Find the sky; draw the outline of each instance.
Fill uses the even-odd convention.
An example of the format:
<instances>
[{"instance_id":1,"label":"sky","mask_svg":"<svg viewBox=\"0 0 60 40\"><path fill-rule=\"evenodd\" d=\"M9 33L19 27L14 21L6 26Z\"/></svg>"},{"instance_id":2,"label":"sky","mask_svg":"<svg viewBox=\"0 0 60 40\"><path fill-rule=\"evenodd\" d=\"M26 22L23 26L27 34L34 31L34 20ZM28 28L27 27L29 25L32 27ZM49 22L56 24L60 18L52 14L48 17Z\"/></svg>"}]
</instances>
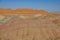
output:
<instances>
[{"instance_id":1,"label":"sky","mask_svg":"<svg viewBox=\"0 0 60 40\"><path fill-rule=\"evenodd\" d=\"M0 8L9 8L13 9L22 8L29 8L41 10L41 9L44 10L51 12L60 12L60 0L0 0Z\"/></svg>"}]
</instances>

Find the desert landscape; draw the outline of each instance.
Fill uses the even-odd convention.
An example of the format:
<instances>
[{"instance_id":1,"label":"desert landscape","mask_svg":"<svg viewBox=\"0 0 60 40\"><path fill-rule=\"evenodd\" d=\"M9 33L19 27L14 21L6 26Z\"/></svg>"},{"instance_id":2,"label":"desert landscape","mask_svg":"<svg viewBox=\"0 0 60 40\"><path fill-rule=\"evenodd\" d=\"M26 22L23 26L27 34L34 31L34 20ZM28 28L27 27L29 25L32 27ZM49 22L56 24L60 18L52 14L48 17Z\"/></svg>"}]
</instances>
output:
<instances>
[{"instance_id":1,"label":"desert landscape","mask_svg":"<svg viewBox=\"0 0 60 40\"><path fill-rule=\"evenodd\" d=\"M51 15L48 11L42 10L37 10L24 8L22 9L19 8L15 10L10 9L6 9L0 8L0 40L60 40L60 14L55 13L57 14L55 14L51 13Z\"/></svg>"}]
</instances>

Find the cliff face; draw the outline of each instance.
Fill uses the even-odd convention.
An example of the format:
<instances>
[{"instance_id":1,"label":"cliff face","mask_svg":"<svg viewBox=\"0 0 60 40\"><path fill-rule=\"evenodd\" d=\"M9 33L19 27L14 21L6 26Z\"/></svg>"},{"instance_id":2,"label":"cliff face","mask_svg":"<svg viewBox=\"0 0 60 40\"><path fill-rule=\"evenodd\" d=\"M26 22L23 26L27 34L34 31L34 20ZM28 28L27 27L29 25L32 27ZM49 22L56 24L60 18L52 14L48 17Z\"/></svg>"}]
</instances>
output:
<instances>
[{"instance_id":1,"label":"cliff face","mask_svg":"<svg viewBox=\"0 0 60 40\"><path fill-rule=\"evenodd\" d=\"M26 8L22 9L18 9L14 10L10 9L2 9L1 7L0 12L0 14L7 15L5 14L10 15L10 14L14 15L17 14L15 15L24 14L29 14L27 15L34 14L48 14L48 12L44 10L39 10L27 9Z\"/></svg>"}]
</instances>

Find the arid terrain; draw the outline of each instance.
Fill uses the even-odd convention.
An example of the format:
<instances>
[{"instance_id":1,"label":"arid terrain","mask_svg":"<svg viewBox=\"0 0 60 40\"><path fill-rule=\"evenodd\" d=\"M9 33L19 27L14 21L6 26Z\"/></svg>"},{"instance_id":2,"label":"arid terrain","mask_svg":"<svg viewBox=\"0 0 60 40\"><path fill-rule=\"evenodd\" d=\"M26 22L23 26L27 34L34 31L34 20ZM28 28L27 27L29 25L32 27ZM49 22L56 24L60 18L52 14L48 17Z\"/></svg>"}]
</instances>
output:
<instances>
[{"instance_id":1,"label":"arid terrain","mask_svg":"<svg viewBox=\"0 0 60 40\"><path fill-rule=\"evenodd\" d=\"M60 40L60 14L50 14L46 11L44 10L40 10L26 9L18 9L14 10L8 9L4 9L0 8L0 40Z\"/></svg>"}]
</instances>

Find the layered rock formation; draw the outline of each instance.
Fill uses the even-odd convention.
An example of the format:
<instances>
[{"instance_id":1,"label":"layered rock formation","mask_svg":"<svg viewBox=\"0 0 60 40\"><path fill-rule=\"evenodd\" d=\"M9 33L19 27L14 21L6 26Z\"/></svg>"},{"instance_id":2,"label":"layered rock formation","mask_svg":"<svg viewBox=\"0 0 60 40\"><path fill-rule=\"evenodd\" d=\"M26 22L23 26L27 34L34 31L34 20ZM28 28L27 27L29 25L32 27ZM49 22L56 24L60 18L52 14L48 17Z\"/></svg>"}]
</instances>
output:
<instances>
[{"instance_id":1,"label":"layered rock formation","mask_svg":"<svg viewBox=\"0 0 60 40\"><path fill-rule=\"evenodd\" d=\"M39 14L48 14L48 12L44 10L38 10L28 9L24 8L26 9L18 9L14 10L10 9L0 9L0 14L7 15L12 15L10 14L15 15L24 14L28 15Z\"/></svg>"},{"instance_id":2,"label":"layered rock formation","mask_svg":"<svg viewBox=\"0 0 60 40\"><path fill-rule=\"evenodd\" d=\"M0 11L0 40L60 40L60 14L47 14L49 13L43 10L38 11L36 10L34 11L30 9L18 9L11 11L10 10L10 9L3 11L5 9L1 10ZM7 13L7 11L8 11L8 12Z\"/></svg>"}]
</instances>

